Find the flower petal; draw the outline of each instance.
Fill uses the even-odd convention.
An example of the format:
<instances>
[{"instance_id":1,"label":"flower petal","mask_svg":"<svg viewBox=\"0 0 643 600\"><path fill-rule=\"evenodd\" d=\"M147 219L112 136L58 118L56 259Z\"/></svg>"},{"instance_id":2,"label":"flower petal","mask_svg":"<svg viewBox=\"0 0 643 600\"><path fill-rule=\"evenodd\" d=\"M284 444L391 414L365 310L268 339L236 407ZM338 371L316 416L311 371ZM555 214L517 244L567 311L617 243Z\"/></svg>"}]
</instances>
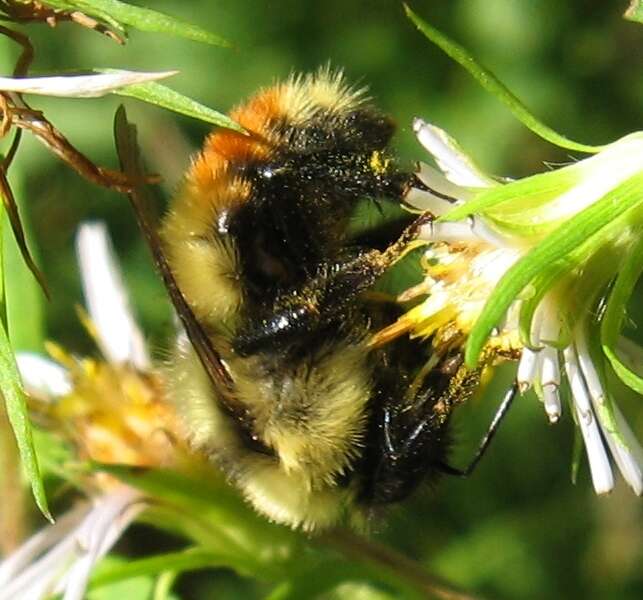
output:
<instances>
[{"instance_id":1,"label":"flower petal","mask_svg":"<svg viewBox=\"0 0 643 600\"><path fill-rule=\"evenodd\" d=\"M643 495L643 449L622 414L618 406L614 405L613 410L619 436L624 440L627 446L624 446L618 438L612 433L603 428L604 433L613 455L621 473L628 484L638 496Z\"/></svg>"},{"instance_id":2,"label":"flower petal","mask_svg":"<svg viewBox=\"0 0 643 600\"><path fill-rule=\"evenodd\" d=\"M51 548L41 557L15 576L0 592L0 600L14 600L18 598L33 600L38 600L48 597L53 592L57 581L74 559L76 548L76 543L73 532L68 535Z\"/></svg>"},{"instance_id":3,"label":"flower petal","mask_svg":"<svg viewBox=\"0 0 643 600\"><path fill-rule=\"evenodd\" d=\"M0 600L7 598L6 591L9 584L14 582L18 574L48 549L55 546L73 530L74 530L88 512L88 505L84 503L79 503L52 524L37 532L27 540L15 551L0 563Z\"/></svg>"},{"instance_id":4,"label":"flower petal","mask_svg":"<svg viewBox=\"0 0 643 600\"><path fill-rule=\"evenodd\" d=\"M56 588L57 593L65 591L63 600L82 600L93 568L98 562L111 548L118 539L124 530L144 508L144 504L140 502L141 494L132 488L124 487L119 489L117 493L112 493L100 500L85 520L77 535L76 542L83 553Z\"/></svg>"},{"instance_id":5,"label":"flower petal","mask_svg":"<svg viewBox=\"0 0 643 600\"><path fill-rule=\"evenodd\" d=\"M422 211L431 213L434 216L440 216L453 208L454 204L448 200L433 193L415 188L411 188L404 199L405 204Z\"/></svg>"},{"instance_id":6,"label":"flower petal","mask_svg":"<svg viewBox=\"0 0 643 600\"><path fill-rule=\"evenodd\" d=\"M429 189L411 188L404 199L405 203L420 210L429 212L435 216L439 216L450 210L456 205L467 200L473 196L473 192L467 188L459 186L451 182L438 170L424 163L420 163L416 177Z\"/></svg>"},{"instance_id":7,"label":"flower petal","mask_svg":"<svg viewBox=\"0 0 643 600\"><path fill-rule=\"evenodd\" d=\"M452 182L442 173L433 167L424 163L419 163L419 171L415 174L425 185L440 196L444 197L451 205L463 202L474 196L474 192L470 188L458 185Z\"/></svg>"},{"instance_id":8,"label":"flower petal","mask_svg":"<svg viewBox=\"0 0 643 600\"><path fill-rule=\"evenodd\" d=\"M93 506L87 503L80 504L63 516L54 524L35 534L20 548L0 565L0 600L14 600L18 599L39 600L55 594L64 594L64 600L82 600L93 567L113 546L124 530L145 507L141 493L127 486L121 485L95 501Z\"/></svg>"},{"instance_id":9,"label":"flower petal","mask_svg":"<svg viewBox=\"0 0 643 600\"><path fill-rule=\"evenodd\" d=\"M594 487L597 494L602 494L610 492L614 486L613 474L593 409L589 395L576 354L574 346L568 346L564 351L565 365L573 397L573 402L578 422L584 441Z\"/></svg>"},{"instance_id":10,"label":"flower petal","mask_svg":"<svg viewBox=\"0 0 643 600\"><path fill-rule=\"evenodd\" d=\"M128 295L121 276L111 245L105 223L84 223L78 230L76 245L84 293L90 317L97 330L97 340L106 358L113 363L129 362L140 369L149 368L150 361L143 336L132 314Z\"/></svg>"},{"instance_id":11,"label":"flower petal","mask_svg":"<svg viewBox=\"0 0 643 600\"><path fill-rule=\"evenodd\" d=\"M539 369L540 355L540 349L533 350L525 346L522 350L517 372L517 380L521 393L525 392L533 385L535 377Z\"/></svg>"},{"instance_id":12,"label":"flower petal","mask_svg":"<svg viewBox=\"0 0 643 600\"><path fill-rule=\"evenodd\" d=\"M554 384L557 388L560 384L560 372L558 356L558 351L551 346L545 346L542 350L542 361L540 369L540 382L543 387L548 384Z\"/></svg>"},{"instance_id":13,"label":"flower petal","mask_svg":"<svg viewBox=\"0 0 643 600\"><path fill-rule=\"evenodd\" d=\"M440 168L452 183L461 186L477 188L495 185L494 181L486 176L478 169L470 158L464 154L457 144L445 131L416 117L413 122L413 128L420 143L434 158Z\"/></svg>"},{"instance_id":14,"label":"flower petal","mask_svg":"<svg viewBox=\"0 0 643 600\"><path fill-rule=\"evenodd\" d=\"M554 424L558 422L562 411L559 392L559 388L555 383L550 383L542 386L542 392L544 408L549 420L550 424Z\"/></svg>"},{"instance_id":15,"label":"flower petal","mask_svg":"<svg viewBox=\"0 0 643 600\"><path fill-rule=\"evenodd\" d=\"M16 356L17 363L23 383L27 392L33 396L44 400L48 400L69 394L73 388L68 371L57 363L39 354L27 352L19 352Z\"/></svg>"},{"instance_id":16,"label":"flower petal","mask_svg":"<svg viewBox=\"0 0 643 600\"><path fill-rule=\"evenodd\" d=\"M122 70L118 70L113 72L89 75L77 75L46 77L16 78L0 77L0 90L29 94L34 94L61 97L87 98L104 96L114 91L127 86L166 78L174 75L179 71L147 72L138 72Z\"/></svg>"}]
</instances>

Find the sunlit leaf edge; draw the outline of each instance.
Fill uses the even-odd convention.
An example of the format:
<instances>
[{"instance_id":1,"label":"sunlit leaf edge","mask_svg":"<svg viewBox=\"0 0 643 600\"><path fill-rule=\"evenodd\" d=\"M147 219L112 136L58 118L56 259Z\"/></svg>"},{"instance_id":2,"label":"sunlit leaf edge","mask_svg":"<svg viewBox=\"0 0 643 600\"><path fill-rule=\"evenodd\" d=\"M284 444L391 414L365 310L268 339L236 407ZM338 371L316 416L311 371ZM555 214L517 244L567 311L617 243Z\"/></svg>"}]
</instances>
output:
<instances>
[{"instance_id":1,"label":"sunlit leaf edge","mask_svg":"<svg viewBox=\"0 0 643 600\"><path fill-rule=\"evenodd\" d=\"M643 271L643 232L640 228L638 232L639 238L619 270L611 290L601 322L600 329L601 346L605 354L616 374L626 385L640 394L643 394L643 378L635 373L619 359L615 351L615 346L618 339L626 312L626 306Z\"/></svg>"},{"instance_id":2,"label":"sunlit leaf edge","mask_svg":"<svg viewBox=\"0 0 643 600\"><path fill-rule=\"evenodd\" d=\"M152 82L126 86L112 92L113 94L126 97L131 97L172 111L181 114L224 128L242 133L246 133L243 127L226 115L204 105L164 85Z\"/></svg>"},{"instance_id":3,"label":"sunlit leaf edge","mask_svg":"<svg viewBox=\"0 0 643 600\"><path fill-rule=\"evenodd\" d=\"M27 403L12 348L6 330L0 325L0 388L4 397L8 417L15 435L23 467L29 480L36 503L42 513L48 520L53 521L49 510L43 482L34 446L32 432L27 409Z\"/></svg>"},{"instance_id":4,"label":"sunlit leaf edge","mask_svg":"<svg viewBox=\"0 0 643 600\"><path fill-rule=\"evenodd\" d=\"M598 201L573 217L543 240L532 250L512 266L501 279L487 300L483 309L471 332L467 345L465 355L466 363L471 367L475 366L483 347L491 332L504 315L511 304L527 285L544 269L556 261L560 260L576 248L586 243L591 243L590 238L622 218L641 201L640 191L643 184L643 172L630 178L604 196Z\"/></svg>"}]
</instances>

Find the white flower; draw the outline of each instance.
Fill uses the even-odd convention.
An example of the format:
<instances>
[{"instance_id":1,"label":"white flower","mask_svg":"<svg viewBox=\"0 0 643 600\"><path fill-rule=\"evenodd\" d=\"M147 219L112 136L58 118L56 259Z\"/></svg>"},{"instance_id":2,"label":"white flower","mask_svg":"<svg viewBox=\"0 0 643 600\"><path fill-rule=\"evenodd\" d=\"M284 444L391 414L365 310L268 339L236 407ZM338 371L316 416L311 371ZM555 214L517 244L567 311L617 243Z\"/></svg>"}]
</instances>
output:
<instances>
[{"instance_id":1,"label":"white flower","mask_svg":"<svg viewBox=\"0 0 643 600\"><path fill-rule=\"evenodd\" d=\"M128 86L159 80L175 75L178 71L150 72L139 72L120 70L115 70L106 73L87 75L69 75L65 76L20 78L0 77L0 90L10 92L17 92L23 94L33 94L60 97L88 98L99 97L119 90Z\"/></svg>"},{"instance_id":2,"label":"white flower","mask_svg":"<svg viewBox=\"0 0 643 600\"><path fill-rule=\"evenodd\" d=\"M112 547L126 528L146 506L146 500L140 492L122 483L111 480L102 493L87 501L81 502L51 525L36 533L0 564L0 600L36 600L62 593L64 600L82 600L93 568ZM149 359L142 335L131 313L129 302L111 247L105 226L99 223L81 225L77 239L77 251L88 310L96 339L106 358L113 363L126 363L137 369L149 368ZM23 353L16 357L26 390L35 397L54 406L74 392L73 374L63 366L39 355Z\"/></svg>"},{"instance_id":3,"label":"white flower","mask_svg":"<svg viewBox=\"0 0 643 600\"><path fill-rule=\"evenodd\" d=\"M124 285L118 264L115 258L107 230L104 223L83 223L78 232L76 240L77 254L86 305L92 322L96 329L96 338L104 357L111 363L129 363L142 370L150 368L150 361L144 337L133 316L127 291Z\"/></svg>"},{"instance_id":4,"label":"white flower","mask_svg":"<svg viewBox=\"0 0 643 600\"><path fill-rule=\"evenodd\" d=\"M141 494L128 486L120 485L90 502L80 503L60 518L55 523L36 533L11 555L0 564L0 600L40 600L55 594L63 594L64 600L82 600L85 596L86 587L93 568L112 547L126 528L145 507Z\"/></svg>"},{"instance_id":5,"label":"white flower","mask_svg":"<svg viewBox=\"0 0 643 600\"><path fill-rule=\"evenodd\" d=\"M405 200L412 208L430 212L437 218L491 193L498 199L490 208L458 220L439 219L423 227L420 237L429 242L425 255L426 281L401 295L404 301L425 293L429 297L402 317L400 321L380 334L385 339L406 330L417 336L433 336L435 346L453 334L468 336L493 291L505 274L553 231L643 171L643 136L636 133L608 146L597 155L541 177L529 188L525 181L510 185L485 176L445 132L417 118L413 125L420 142L431 154L443 172L422 164L418 174L426 189L414 189ZM591 312L603 288L615 274L614 253L628 248L641 230L627 224L609 238L605 237L583 254L572 255L546 285L527 287L510 304L501 323L497 323L485 347L495 354L520 356L516 380L522 393L533 387L542 402L551 423L558 421L562 412L560 393L564 373L571 392L574 418L581 429L595 491L600 494L613 490L614 482L609 453L630 487L639 495L643 493L643 451L620 411L606 392L590 348ZM524 309L530 302L527 339L524 332ZM524 196L511 197L510 189L524 190ZM587 280L598 273L595 281L588 287Z\"/></svg>"}]
</instances>

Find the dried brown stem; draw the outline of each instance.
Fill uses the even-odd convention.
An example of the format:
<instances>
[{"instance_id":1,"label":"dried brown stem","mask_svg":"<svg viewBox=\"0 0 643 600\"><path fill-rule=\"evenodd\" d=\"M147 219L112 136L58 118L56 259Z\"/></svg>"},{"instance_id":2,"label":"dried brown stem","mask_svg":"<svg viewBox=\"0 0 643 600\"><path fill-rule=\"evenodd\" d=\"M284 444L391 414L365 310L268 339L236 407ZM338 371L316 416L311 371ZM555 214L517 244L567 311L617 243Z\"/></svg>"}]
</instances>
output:
<instances>
[{"instance_id":1,"label":"dried brown stem","mask_svg":"<svg viewBox=\"0 0 643 600\"><path fill-rule=\"evenodd\" d=\"M3 93L0 93L0 111L2 111L2 118L0 122L0 138L2 138L8 133L11 128L12 123L11 118L11 106L7 95Z\"/></svg>"},{"instance_id":2,"label":"dried brown stem","mask_svg":"<svg viewBox=\"0 0 643 600\"><path fill-rule=\"evenodd\" d=\"M10 19L17 22L39 22L46 23L49 27L54 27L60 22L72 22L89 29L94 30L120 44L125 44L124 38L113 31L106 25L80 11L67 11L50 7L38 1L26 2L21 2L14 0L4 0L0 5Z\"/></svg>"},{"instance_id":3,"label":"dried brown stem","mask_svg":"<svg viewBox=\"0 0 643 600\"><path fill-rule=\"evenodd\" d=\"M45 118L43 114L37 111L14 108L12 119L13 124L22 129L29 131L54 154L87 180L107 188L124 193L130 192L140 181L134 181L124 173L98 166L73 146L62 133L58 130ZM149 176L143 181L147 183L157 181L157 177Z\"/></svg>"}]
</instances>

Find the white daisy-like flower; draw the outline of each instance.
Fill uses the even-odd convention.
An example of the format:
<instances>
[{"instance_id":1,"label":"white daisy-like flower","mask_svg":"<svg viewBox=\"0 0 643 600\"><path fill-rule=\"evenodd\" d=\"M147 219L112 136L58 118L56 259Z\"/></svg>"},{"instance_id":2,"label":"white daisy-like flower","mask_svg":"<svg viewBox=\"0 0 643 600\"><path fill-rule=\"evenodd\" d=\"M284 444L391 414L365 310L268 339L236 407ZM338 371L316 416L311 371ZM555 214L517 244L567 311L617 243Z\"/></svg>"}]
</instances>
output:
<instances>
[{"instance_id":1,"label":"white daisy-like flower","mask_svg":"<svg viewBox=\"0 0 643 600\"><path fill-rule=\"evenodd\" d=\"M121 485L88 502L81 502L51 525L38 532L0 564L0 600L38 600L62 593L64 600L82 600L85 596L87 584L93 568L112 547L127 527L146 506L139 492L125 485Z\"/></svg>"},{"instance_id":2,"label":"white daisy-like flower","mask_svg":"<svg viewBox=\"0 0 643 600\"><path fill-rule=\"evenodd\" d=\"M418 174L424 189L413 189L405 200L413 209L430 212L437 218L423 227L420 237L428 243L424 256L425 280L400 296L403 301L427 294L426 300L410 310L400 321L378 335L384 340L408 330L414 336L430 337L436 347L455 339L467 338L506 274L555 233L562 232L570 219L610 200L618 203L620 190L635 200L623 208L623 218L618 227L603 227L600 237L588 229L587 242L561 257L553 256L546 269L530 273L528 282L509 303L500 322L495 323L483 348L490 354L519 358L517 382L521 392L533 388L543 403L550 422L558 421L562 412L560 389L565 382L571 393L574 418L581 430L595 490L600 494L613 490L614 481L609 454L635 494L643 494L643 450L617 406L607 394L591 336L599 336L594 321L607 286L617 273L619 257L625 256L641 236L641 224L629 214L640 216L641 178L643 171L643 134L632 134L607 147L596 155L558 170L514 182L496 180L483 174L444 131L417 118L413 126L420 143L428 150L441 170L421 164Z\"/></svg>"},{"instance_id":3,"label":"white daisy-like flower","mask_svg":"<svg viewBox=\"0 0 643 600\"><path fill-rule=\"evenodd\" d=\"M150 368L150 362L141 332L132 315L127 294L110 243L106 228L101 222L81 225L77 238L77 252L89 316L95 338L107 361L102 368L97 362L65 358L70 363L66 366L39 355L28 353L18 354L17 361L26 390L30 395L51 407L53 415L59 408L66 413L65 404L72 397L74 406L86 401L76 423L69 423L70 428L78 429L86 455L97 460L109 460L112 453L129 458L125 450L118 445L118 431L113 431L113 423L107 424L100 411L110 411L109 402L118 402L119 398L103 398L97 395L113 388L116 396L125 393L134 397L132 404L136 408L121 427L128 428L128 437L149 435L142 410L146 409L145 389L136 378L136 373ZM0 600L36 600L60 593L64 600L83 600L93 568L110 550L124 531L146 506L145 497L138 491L113 479L102 479L97 488L101 491L88 500L80 502L54 523L39 531L0 564ZM77 388L84 386L88 389L95 380L97 391L85 401L86 392ZM104 408L91 406L94 396L109 405ZM118 378L128 373L130 378L120 386ZM144 463L145 457L133 457ZM112 370L123 368L123 373Z\"/></svg>"}]
</instances>

